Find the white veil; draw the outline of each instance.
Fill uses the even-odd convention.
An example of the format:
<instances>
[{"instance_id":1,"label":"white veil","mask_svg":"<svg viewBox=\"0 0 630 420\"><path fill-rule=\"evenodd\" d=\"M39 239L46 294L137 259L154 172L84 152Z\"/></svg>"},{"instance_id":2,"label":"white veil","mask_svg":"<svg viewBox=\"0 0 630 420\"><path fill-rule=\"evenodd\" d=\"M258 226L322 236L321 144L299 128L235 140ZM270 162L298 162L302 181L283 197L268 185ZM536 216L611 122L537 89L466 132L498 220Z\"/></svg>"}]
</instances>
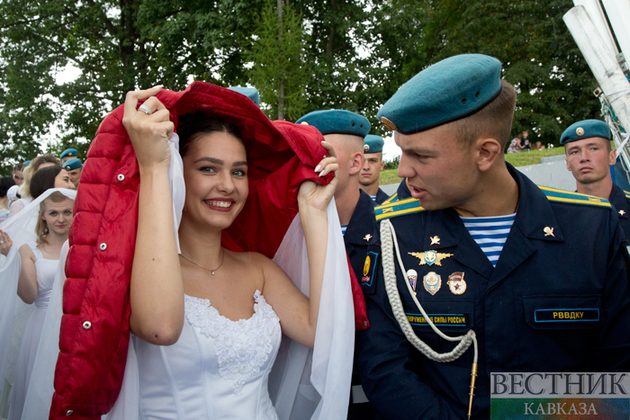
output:
<instances>
[{"instance_id":1,"label":"white veil","mask_svg":"<svg viewBox=\"0 0 630 420\"><path fill-rule=\"evenodd\" d=\"M0 295L0 344L0 396L0 418L6 418L8 411L9 394L15 378L17 358L26 321L34 306L23 303L17 295L17 287L21 269L21 260L18 250L21 245L36 239L35 228L37 221L41 202L54 192L58 191L74 201L77 191L60 188L54 188L46 191L36 199L29 204L20 212L0 224L0 229L7 232L13 241L11 249L6 257L0 255L0 290L4 291ZM54 369L58 351L59 325L55 329L52 325L47 329L47 324L53 323L52 314L61 314L61 296L59 291L63 285L59 282L59 272L56 277L50 302L38 351L36 362L42 365L47 362L43 369L51 373ZM34 367L31 378L38 378L30 383L25 407L36 408L34 404L29 403L32 386L42 387L44 384L42 371L36 371ZM24 412L22 418L26 419L47 418L47 409L44 416L33 417ZM48 407L52 394L52 380L48 383ZM55 297L58 301L58 309L52 310ZM47 351L42 351L42 346L48 346Z\"/></svg>"}]
</instances>

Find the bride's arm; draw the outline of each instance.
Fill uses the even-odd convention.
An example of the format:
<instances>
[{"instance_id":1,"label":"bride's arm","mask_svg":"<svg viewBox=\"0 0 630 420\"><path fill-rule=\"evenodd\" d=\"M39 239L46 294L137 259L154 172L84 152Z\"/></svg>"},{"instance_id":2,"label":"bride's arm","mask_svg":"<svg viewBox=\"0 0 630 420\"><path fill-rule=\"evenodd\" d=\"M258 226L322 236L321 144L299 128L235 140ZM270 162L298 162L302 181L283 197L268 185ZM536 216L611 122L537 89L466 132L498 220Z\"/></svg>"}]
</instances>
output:
<instances>
[{"instance_id":1,"label":"bride's arm","mask_svg":"<svg viewBox=\"0 0 630 420\"><path fill-rule=\"evenodd\" d=\"M325 186L309 181L304 182L300 187L298 198L300 220L303 228L309 263L309 293L310 299L305 297L293 284L283 271L274 263L270 259L264 267L265 296L279 316L284 334L296 341L310 348L314 346L327 248L328 236L328 225L327 208L333 196L337 182L335 177L331 183ZM323 159L315 170L323 176L338 169L333 147L323 141L324 146L332 157Z\"/></svg>"},{"instance_id":2,"label":"bride's arm","mask_svg":"<svg viewBox=\"0 0 630 420\"><path fill-rule=\"evenodd\" d=\"M169 112L153 95L157 94L161 88L155 88L143 91L129 92L126 99L123 123L131 139L138 161L141 182L139 193L138 225L130 288L131 317L130 326L135 335L150 343L162 345L168 345L176 342L183 328L184 316L184 295L180 264L177 253L168 170L170 159L168 140L173 133L174 125L169 119ZM147 99L145 103L153 112L150 116L135 110L139 99Z\"/></svg>"}]
</instances>

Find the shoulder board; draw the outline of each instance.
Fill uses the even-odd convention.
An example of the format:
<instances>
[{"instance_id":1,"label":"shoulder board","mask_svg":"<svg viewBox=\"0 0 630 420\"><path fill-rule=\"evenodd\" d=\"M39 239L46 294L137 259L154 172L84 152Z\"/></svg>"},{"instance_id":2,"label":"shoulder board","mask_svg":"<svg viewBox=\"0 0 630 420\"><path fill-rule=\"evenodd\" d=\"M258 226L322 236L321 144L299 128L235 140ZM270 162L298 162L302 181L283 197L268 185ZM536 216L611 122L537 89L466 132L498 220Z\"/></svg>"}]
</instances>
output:
<instances>
[{"instance_id":1,"label":"shoulder board","mask_svg":"<svg viewBox=\"0 0 630 420\"><path fill-rule=\"evenodd\" d=\"M549 201L591 206L604 207L611 207L609 201L601 198L589 195L555 189L547 187L539 186L539 187L546 196Z\"/></svg>"},{"instance_id":2,"label":"shoulder board","mask_svg":"<svg viewBox=\"0 0 630 420\"><path fill-rule=\"evenodd\" d=\"M624 192L626 198L629 199L630 199L630 192L624 190L623 192Z\"/></svg>"},{"instance_id":3,"label":"shoulder board","mask_svg":"<svg viewBox=\"0 0 630 420\"><path fill-rule=\"evenodd\" d=\"M413 198L402 200L379 206L375 208L375 213L376 221L378 221L389 218L425 211L424 207L421 207L419 201Z\"/></svg>"},{"instance_id":4,"label":"shoulder board","mask_svg":"<svg viewBox=\"0 0 630 420\"><path fill-rule=\"evenodd\" d=\"M395 193L381 204L382 205L380 206L389 204L396 201L397 201L397 192ZM627 192L626 194L628 194Z\"/></svg>"}]
</instances>

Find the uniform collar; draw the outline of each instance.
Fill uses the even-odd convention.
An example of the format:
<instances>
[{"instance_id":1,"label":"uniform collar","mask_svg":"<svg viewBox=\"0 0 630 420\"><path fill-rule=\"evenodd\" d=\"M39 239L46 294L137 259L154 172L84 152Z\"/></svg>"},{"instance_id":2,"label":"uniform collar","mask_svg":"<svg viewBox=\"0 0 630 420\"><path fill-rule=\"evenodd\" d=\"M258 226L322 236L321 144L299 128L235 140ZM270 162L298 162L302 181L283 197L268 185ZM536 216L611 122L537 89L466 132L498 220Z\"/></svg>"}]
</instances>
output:
<instances>
[{"instance_id":1,"label":"uniform collar","mask_svg":"<svg viewBox=\"0 0 630 420\"><path fill-rule=\"evenodd\" d=\"M506 162L507 167L510 173L517 183L519 188L519 205L514 225L521 229L524 235L529 238L559 242L564 240L559 222L548 199L541 189L528 178L510 164Z\"/></svg>"},{"instance_id":2,"label":"uniform collar","mask_svg":"<svg viewBox=\"0 0 630 420\"><path fill-rule=\"evenodd\" d=\"M483 252L474 242L456 211L452 208L427 212L424 229L425 237L421 239L423 250L437 250L453 247L459 247L468 251L456 253L455 258L465 265L480 273L485 277L497 281L503 278L530 256L535 250L534 245L529 243L530 239L559 242L564 240L560 225L548 199L538 186L518 171L511 165L506 163L508 170L517 183L519 190L519 206L515 220L496 268L494 268ZM503 253L509 254L509 258L504 258Z\"/></svg>"},{"instance_id":3,"label":"uniform collar","mask_svg":"<svg viewBox=\"0 0 630 420\"><path fill-rule=\"evenodd\" d=\"M628 200L626 197L625 193L621 188L614 184L613 185L610 195L608 199L615 208L620 219L628 219L629 217L628 213L630 209L628 205Z\"/></svg>"},{"instance_id":4,"label":"uniform collar","mask_svg":"<svg viewBox=\"0 0 630 420\"><path fill-rule=\"evenodd\" d=\"M359 199L352 215L345 234L344 237L344 242L361 245L368 245L373 243L377 240L375 237L375 227L376 225L374 213L374 206L375 204L368 194L361 190Z\"/></svg>"}]
</instances>

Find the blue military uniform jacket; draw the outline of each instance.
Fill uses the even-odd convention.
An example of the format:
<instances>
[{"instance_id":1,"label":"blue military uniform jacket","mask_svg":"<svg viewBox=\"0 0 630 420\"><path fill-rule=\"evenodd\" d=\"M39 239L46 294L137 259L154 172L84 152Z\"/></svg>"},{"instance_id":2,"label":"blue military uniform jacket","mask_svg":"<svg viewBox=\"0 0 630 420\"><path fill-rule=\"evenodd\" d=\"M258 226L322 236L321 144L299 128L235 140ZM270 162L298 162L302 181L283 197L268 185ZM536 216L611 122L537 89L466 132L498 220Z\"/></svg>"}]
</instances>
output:
<instances>
[{"instance_id":1,"label":"blue military uniform jacket","mask_svg":"<svg viewBox=\"0 0 630 420\"><path fill-rule=\"evenodd\" d=\"M388 195L379 187L376 196L375 203L379 205L383 203L391 197Z\"/></svg>"},{"instance_id":2,"label":"blue military uniform jacket","mask_svg":"<svg viewBox=\"0 0 630 420\"><path fill-rule=\"evenodd\" d=\"M361 190L360 196L345 233L344 239L346 250L357 279L361 282L363 275L364 264L365 258L369 248L374 248L378 250L379 246L377 238L377 227L374 214L374 210L375 204L367 193Z\"/></svg>"},{"instance_id":3,"label":"blue military uniform jacket","mask_svg":"<svg viewBox=\"0 0 630 420\"><path fill-rule=\"evenodd\" d=\"M609 199L610 203L614 206L617 211L618 217L626 238L630 240L630 219L629 215L630 209L630 193L624 191L617 185L613 184L613 187Z\"/></svg>"},{"instance_id":4,"label":"blue military uniform jacket","mask_svg":"<svg viewBox=\"0 0 630 420\"><path fill-rule=\"evenodd\" d=\"M475 419L490 418L489 373L499 371L591 371L628 370L630 365L630 294L621 243L623 235L616 215L607 201L574 193L539 188L508 164L510 172L519 185L520 199L517 215L495 269L467 231L455 210L424 211L413 198L376 208L377 221L388 217L395 229L405 270L414 269L418 274L416 293L427 314L444 333L451 336L462 335L472 328L476 333L479 344L479 372L472 413ZM394 317L384 287L383 270L379 267L373 281L362 284L367 303L367 313L372 327L357 334L357 362L366 394L383 419L461 419L466 418L473 348L451 363L433 363L408 342ZM452 350L455 344L439 338L426 323L412 300L399 267L396 262L396 280L405 313L416 335L440 353ZM422 280L430 271L441 277L441 285L433 295L426 291ZM464 293L455 294L447 283L452 280L462 288L461 279L467 284ZM421 253L434 250L438 258L424 259Z\"/></svg>"},{"instance_id":5,"label":"blue military uniform jacket","mask_svg":"<svg viewBox=\"0 0 630 420\"><path fill-rule=\"evenodd\" d=\"M345 233L344 240L347 253L353 270L360 283L365 280L365 263L367 255L373 255L375 251L379 252L378 233L376 232L377 226L374 214L374 208L375 204L367 193L362 190L360 196ZM373 419L372 406L368 403L358 403L353 399L351 394L351 399L348 414L348 420L368 420ZM360 386L360 378L356 371L356 365L353 370L352 387ZM368 268L368 276L371 274Z\"/></svg>"}]
</instances>

